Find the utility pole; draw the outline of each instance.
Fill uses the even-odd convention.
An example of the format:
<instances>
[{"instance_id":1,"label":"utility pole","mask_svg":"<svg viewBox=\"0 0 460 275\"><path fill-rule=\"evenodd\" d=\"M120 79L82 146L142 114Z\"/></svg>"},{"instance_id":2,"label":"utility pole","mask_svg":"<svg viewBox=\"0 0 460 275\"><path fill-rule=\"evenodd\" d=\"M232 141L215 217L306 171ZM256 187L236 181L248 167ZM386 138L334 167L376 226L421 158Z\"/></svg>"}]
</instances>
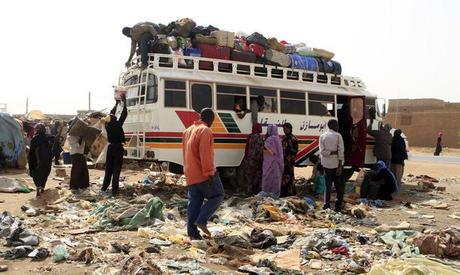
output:
<instances>
[{"instance_id":1,"label":"utility pole","mask_svg":"<svg viewBox=\"0 0 460 275\"><path fill-rule=\"evenodd\" d=\"M29 107L28 109L29 101L27 96L26 101L26 110L25 114L28 114L28 111Z\"/></svg>"},{"instance_id":2,"label":"utility pole","mask_svg":"<svg viewBox=\"0 0 460 275\"><path fill-rule=\"evenodd\" d=\"M88 95L88 111L92 110L91 109L91 92L89 92Z\"/></svg>"}]
</instances>

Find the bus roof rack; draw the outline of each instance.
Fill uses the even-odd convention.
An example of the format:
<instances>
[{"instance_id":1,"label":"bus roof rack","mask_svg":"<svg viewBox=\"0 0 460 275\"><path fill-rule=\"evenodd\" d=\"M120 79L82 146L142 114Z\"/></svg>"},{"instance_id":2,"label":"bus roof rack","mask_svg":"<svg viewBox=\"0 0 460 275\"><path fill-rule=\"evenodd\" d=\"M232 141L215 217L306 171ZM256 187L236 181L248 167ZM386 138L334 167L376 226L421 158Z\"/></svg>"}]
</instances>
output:
<instances>
[{"instance_id":1,"label":"bus roof rack","mask_svg":"<svg viewBox=\"0 0 460 275\"><path fill-rule=\"evenodd\" d=\"M247 76L291 81L306 82L325 85L330 85L358 89L367 89L364 83L360 78L341 75L337 75L326 73L284 67L253 63L249 63L230 60L214 59L210 58L186 56L182 56L171 54L161 54L156 53L148 55L148 68L155 69L167 69L188 70L214 73L231 74L241 76ZM132 60L131 68L135 68L139 66L140 62L140 55Z\"/></svg>"}]
</instances>

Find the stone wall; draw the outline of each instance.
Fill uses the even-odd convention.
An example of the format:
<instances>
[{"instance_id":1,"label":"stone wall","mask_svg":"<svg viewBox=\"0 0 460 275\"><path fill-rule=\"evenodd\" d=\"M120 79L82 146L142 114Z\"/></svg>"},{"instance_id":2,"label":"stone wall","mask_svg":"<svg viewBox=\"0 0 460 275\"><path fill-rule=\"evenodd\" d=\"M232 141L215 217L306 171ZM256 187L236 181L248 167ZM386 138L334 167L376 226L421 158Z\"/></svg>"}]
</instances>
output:
<instances>
[{"instance_id":1,"label":"stone wall","mask_svg":"<svg viewBox=\"0 0 460 275\"><path fill-rule=\"evenodd\" d=\"M389 112L385 120L386 122L391 124L393 128L400 128L407 135L410 146L434 147L439 132L443 132L443 140L444 146L455 148L460 148L460 103L450 103L435 99L399 99L389 101Z\"/></svg>"}]
</instances>

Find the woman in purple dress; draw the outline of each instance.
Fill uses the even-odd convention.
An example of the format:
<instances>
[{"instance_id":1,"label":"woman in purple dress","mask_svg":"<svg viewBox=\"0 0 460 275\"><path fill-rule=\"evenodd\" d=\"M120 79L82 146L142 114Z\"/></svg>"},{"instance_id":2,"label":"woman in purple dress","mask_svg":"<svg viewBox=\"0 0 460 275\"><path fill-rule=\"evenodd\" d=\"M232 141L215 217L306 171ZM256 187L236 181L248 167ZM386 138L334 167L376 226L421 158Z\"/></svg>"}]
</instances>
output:
<instances>
[{"instance_id":1,"label":"woman in purple dress","mask_svg":"<svg viewBox=\"0 0 460 275\"><path fill-rule=\"evenodd\" d=\"M263 161L262 184L262 191L273 194L274 196L279 197L280 196L281 184L284 167L283 151L281 141L278 134L278 129L276 125L270 124L267 128L267 137L264 144L264 157Z\"/></svg>"}]
</instances>

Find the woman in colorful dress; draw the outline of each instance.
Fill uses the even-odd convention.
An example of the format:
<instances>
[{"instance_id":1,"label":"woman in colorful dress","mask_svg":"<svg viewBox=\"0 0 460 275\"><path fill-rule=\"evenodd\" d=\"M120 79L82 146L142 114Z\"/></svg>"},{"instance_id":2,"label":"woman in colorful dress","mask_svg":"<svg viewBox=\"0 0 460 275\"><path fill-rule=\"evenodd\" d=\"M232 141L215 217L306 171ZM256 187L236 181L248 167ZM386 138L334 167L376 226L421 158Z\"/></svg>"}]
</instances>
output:
<instances>
[{"instance_id":1,"label":"woman in colorful dress","mask_svg":"<svg viewBox=\"0 0 460 275\"><path fill-rule=\"evenodd\" d=\"M282 177L284 169L284 165L283 152L281 140L278 134L278 129L276 125L270 124L267 128L267 137L264 144L263 170L262 175L262 191L272 194L275 197L279 197L281 192L281 185Z\"/></svg>"}]
</instances>

